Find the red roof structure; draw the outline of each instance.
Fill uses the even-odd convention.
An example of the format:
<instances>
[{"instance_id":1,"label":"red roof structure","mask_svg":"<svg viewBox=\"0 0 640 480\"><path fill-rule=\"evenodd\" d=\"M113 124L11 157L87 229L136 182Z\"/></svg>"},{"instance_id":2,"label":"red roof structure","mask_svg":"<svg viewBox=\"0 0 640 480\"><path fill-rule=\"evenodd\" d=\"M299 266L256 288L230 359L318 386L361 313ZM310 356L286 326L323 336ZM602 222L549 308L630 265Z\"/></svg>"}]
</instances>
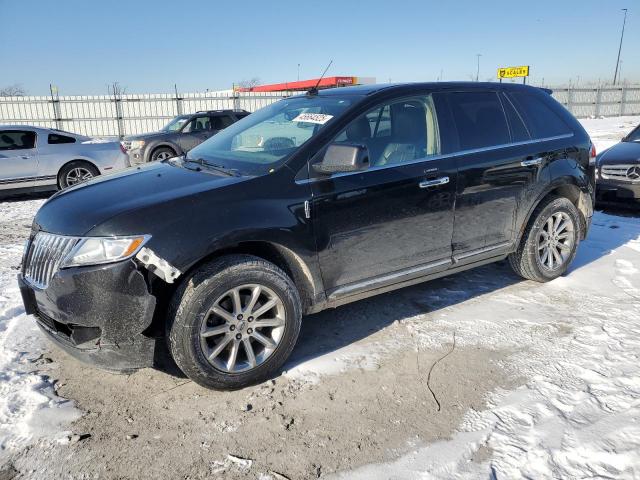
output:
<instances>
[{"instance_id":1,"label":"red roof structure","mask_svg":"<svg viewBox=\"0 0 640 480\"><path fill-rule=\"evenodd\" d=\"M242 92L263 92L286 91L306 91L318 84L318 88L320 89L350 86L366 83L375 83L375 79L350 76L334 76L332 77L326 77L321 80L317 78L313 79L257 86L248 88L235 87L235 90ZM317 80L320 80L319 85Z\"/></svg>"}]
</instances>

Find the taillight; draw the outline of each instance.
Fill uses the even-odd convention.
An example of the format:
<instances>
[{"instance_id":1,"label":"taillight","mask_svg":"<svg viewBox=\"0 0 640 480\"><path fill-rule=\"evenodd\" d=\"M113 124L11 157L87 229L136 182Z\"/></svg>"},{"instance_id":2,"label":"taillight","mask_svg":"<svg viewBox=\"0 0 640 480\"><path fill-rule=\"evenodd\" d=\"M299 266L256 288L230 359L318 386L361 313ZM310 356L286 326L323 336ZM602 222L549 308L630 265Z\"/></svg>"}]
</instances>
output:
<instances>
[{"instance_id":1,"label":"taillight","mask_svg":"<svg viewBox=\"0 0 640 480\"><path fill-rule=\"evenodd\" d=\"M120 150L123 152L121 153L127 154L127 150L124 145L123 142L120 142L119 144L120 146Z\"/></svg>"},{"instance_id":2,"label":"taillight","mask_svg":"<svg viewBox=\"0 0 640 480\"><path fill-rule=\"evenodd\" d=\"M596 160L597 154L595 146L593 143L591 143L589 159L589 165L591 166L595 166L596 164Z\"/></svg>"}]
</instances>

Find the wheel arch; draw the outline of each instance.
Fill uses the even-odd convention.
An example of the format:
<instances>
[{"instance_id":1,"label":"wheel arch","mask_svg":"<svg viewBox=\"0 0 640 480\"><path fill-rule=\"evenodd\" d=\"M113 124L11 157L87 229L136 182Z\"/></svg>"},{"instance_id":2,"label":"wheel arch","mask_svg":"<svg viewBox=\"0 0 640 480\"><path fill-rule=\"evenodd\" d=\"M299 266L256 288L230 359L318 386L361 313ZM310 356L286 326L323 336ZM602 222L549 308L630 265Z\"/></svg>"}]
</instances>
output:
<instances>
[{"instance_id":1,"label":"wheel arch","mask_svg":"<svg viewBox=\"0 0 640 480\"><path fill-rule=\"evenodd\" d=\"M560 179L548 185L546 189L540 194L527 213L525 220L520 227L516 244L519 245L527 226L531 220L531 218L538 205L550 197L561 197L566 198L578 209L581 225L582 238L583 240L589 223L588 220L592 214L593 208L592 204L587 204L592 200L586 200L586 198L591 199L591 195L587 194L583 190L575 181L574 177L569 177L569 179Z\"/></svg>"},{"instance_id":2,"label":"wheel arch","mask_svg":"<svg viewBox=\"0 0 640 480\"><path fill-rule=\"evenodd\" d=\"M169 148L174 151L178 155L182 155L184 152L177 144L167 140L159 141L157 143L153 143L146 149L144 162L150 162L154 152L160 148Z\"/></svg>"},{"instance_id":3,"label":"wheel arch","mask_svg":"<svg viewBox=\"0 0 640 480\"><path fill-rule=\"evenodd\" d=\"M59 190L61 187L61 174L64 168L70 164L74 162L80 162L87 163L98 171L100 175L102 174L101 170L97 164L93 161L85 157L78 157L80 158L75 158L66 162L58 168L56 176L56 184Z\"/></svg>"}]
</instances>

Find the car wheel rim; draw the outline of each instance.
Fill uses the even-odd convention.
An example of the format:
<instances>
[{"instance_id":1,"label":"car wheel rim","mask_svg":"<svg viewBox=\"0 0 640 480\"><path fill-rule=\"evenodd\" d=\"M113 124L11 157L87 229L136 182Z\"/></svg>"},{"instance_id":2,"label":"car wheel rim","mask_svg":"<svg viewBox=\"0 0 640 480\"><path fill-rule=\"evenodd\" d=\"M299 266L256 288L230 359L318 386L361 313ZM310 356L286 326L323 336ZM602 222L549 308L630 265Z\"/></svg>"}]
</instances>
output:
<instances>
[{"instance_id":1,"label":"car wheel rim","mask_svg":"<svg viewBox=\"0 0 640 480\"><path fill-rule=\"evenodd\" d=\"M160 152L156 155L156 160L160 160L160 161L168 159L172 157L173 156L170 152L164 151Z\"/></svg>"},{"instance_id":2,"label":"car wheel rim","mask_svg":"<svg viewBox=\"0 0 640 480\"><path fill-rule=\"evenodd\" d=\"M538 260L543 269L550 271L554 271L563 267L569 259L572 253L575 240L574 235L574 225L572 220L569 215L563 212L557 212L550 216L542 227L538 236L537 247Z\"/></svg>"},{"instance_id":3,"label":"car wheel rim","mask_svg":"<svg viewBox=\"0 0 640 480\"><path fill-rule=\"evenodd\" d=\"M93 173L86 168L82 167L76 167L69 171L66 176L66 185L70 186L86 181L94 177Z\"/></svg>"},{"instance_id":4,"label":"car wheel rim","mask_svg":"<svg viewBox=\"0 0 640 480\"><path fill-rule=\"evenodd\" d=\"M203 352L209 363L217 369L229 373L239 373L253 369L265 362L277 348L283 336L286 322L286 313L283 301L270 289L263 285L255 284L246 284L228 290L215 301L206 314L203 319L200 331L200 342Z\"/></svg>"}]
</instances>

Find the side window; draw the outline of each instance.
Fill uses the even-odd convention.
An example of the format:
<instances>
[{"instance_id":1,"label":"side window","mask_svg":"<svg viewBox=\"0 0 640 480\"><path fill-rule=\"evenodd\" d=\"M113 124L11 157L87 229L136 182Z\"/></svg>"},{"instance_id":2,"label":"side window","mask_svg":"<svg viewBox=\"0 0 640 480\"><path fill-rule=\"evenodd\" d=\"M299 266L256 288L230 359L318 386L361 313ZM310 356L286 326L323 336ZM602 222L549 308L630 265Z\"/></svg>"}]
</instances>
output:
<instances>
[{"instance_id":1,"label":"side window","mask_svg":"<svg viewBox=\"0 0 640 480\"><path fill-rule=\"evenodd\" d=\"M440 153L440 148L435 109L430 95L408 98L383 104L358 117L334 138L333 143L344 143L365 145L369 152L371 166L378 166L403 163L428 157Z\"/></svg>"},{"instance_id":2,"label":"side window","mask_svg":"<svg viewBox=\"0 0 640 480\"><path fill-rule=\"evenodd\" d=\"M201 117L196 117L191 120L187 126L183 129L183 133L193 133L207 130L211 130L211 118L207 116L203 116Z\"/></svg>"},{"instance_id":3,"label":"side window","mask_svg":"<svg viewBox=\"0 0 640 480\"><path fill-rule=\"evenodd\" d=\"M211 122L213 130L221 130L233 124L234 122L233 118L227 115L222 115L224 116L219 116L211 117Z\"/></svg>"},{"instance_id":4,"label":"side window","mask_svg":"<svg viewBox=\"0 0 640 480\"><path fill-rule=\"evenodd\" d=\"M58 134L49 134L48 137L48 144L63 144L76 143L76 139L72 137L67 136Z\"/></svg>"},{"instance_id":5,"label":"side window","mask_svg":"<svg viewBox=\"0 0 640 480\"><path fill-rule=\"evenodd\" d=\"M530 140L530 135L520 115L512 104L508 97L502 95L502 102L508 119L511 132L512 141L517 142Z\"/></svg>"},{"instance_id":6,"label":"side window","mask_svg":"<svg viewBox=\"0 0 640 480\"><path fill-rule=\"evenodd\" d=\"M475 92L455 92L448 95L454 121L458 132L460 149L465 150L502 145L510 143L510 136L504 112L496 92L487 92L477 91Z\"/></svg>"},{"instance_id":7,"label":"side window","mask_svg":"<svg viewBox=\"0 0 640 480\"><path fill-rule=\"evenodd\" d=\"M31 149L35 147L36 137L35 132L30 131L8 130L0 131L0 150L20 150Z\"/></svg>"},{"instance_id":8,"label":"side window","mask_svg":"<svg viewBox=\"0 0 640 480\"><path fill-rule=\"evenodd\" d=\"M522 114L527 124L533 138L537 139L556 136L571 133L571 129L567 125L556 113L539 98L526 92L512 92L508 94L513 100L516 107Z\"/></svg>"}]
</instances>

